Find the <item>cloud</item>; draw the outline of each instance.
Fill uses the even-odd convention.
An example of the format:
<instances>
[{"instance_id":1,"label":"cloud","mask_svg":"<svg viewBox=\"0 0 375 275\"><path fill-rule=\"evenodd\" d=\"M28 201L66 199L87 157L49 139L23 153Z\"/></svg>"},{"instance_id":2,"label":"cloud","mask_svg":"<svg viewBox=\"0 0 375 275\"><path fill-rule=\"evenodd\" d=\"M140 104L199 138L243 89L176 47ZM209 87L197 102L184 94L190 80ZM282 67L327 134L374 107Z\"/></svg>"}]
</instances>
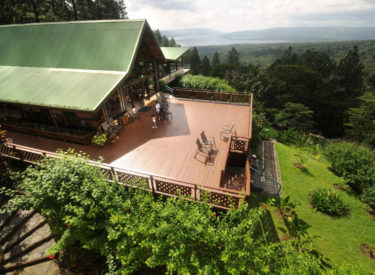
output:
<instances>
[{"instance_id":1,"label":"cloud","mask_svg":"<svg viewBox=\"0 0 375 275\"><path fill-rule=\"evenodd\" d=\"M375 26L375 0L369 0L258 0L163 0L154 1L152 0L127 0L127 7L130 18L146 18L154 29L158 28L162 30L190 28L208 28L226 32L235 31L281 27L298 26Z\"/></svg>"},{"instance_id":2,"label":"cloud","mask_svg":"<svg viewBox=\"0 0 375 275\"><path fill-rule=\"evenodd\" d=\"M136 1L129 1L130 5L135 9L133 10L139 10L145 7L150 7L162 10L189 10L191 11L195 10L195 6L194 1L184 0L162 0L158 1L152 0L140 0Z\"/></svg>"}]
</instances>

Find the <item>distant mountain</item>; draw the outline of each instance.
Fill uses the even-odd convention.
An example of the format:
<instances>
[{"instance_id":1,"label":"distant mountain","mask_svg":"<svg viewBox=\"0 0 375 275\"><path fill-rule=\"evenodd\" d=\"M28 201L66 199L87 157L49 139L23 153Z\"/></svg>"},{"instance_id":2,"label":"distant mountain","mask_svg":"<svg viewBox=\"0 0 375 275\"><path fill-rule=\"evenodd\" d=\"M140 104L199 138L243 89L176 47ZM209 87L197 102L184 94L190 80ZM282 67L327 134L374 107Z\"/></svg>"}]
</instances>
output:
<instances>
[{"instance_id":1,"label":"distant mountain","mask_svg":"<svg viewBox=\"0 0 375 275\"><path fill-rule=\"evenodd\" d=\"M291 28L277 28L258 30L241 31L225 33L210 29L190 29L174 30L160 31L169 37L174 37L176 41L184 46L220 45L229 44L256 43L282 43L305 42L319 42L338 41L375 39L375 27L360 28L338 27L295 27Z\"/></svg>"}]
</instances>

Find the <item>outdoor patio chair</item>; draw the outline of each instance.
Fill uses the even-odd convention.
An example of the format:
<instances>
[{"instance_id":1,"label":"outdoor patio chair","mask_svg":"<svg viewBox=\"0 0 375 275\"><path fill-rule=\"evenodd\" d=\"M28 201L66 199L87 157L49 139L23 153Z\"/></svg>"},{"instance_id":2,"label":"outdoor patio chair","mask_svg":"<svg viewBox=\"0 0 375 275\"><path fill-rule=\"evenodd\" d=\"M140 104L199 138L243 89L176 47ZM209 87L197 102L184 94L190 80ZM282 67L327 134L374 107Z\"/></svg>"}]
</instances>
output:
<instances>
[{"instance_id":1,"label":"outdoor patio chair","mask_svg":"<svg viewBox=\"0 0 375 275\"><path fill-rule=\"evenodd\" d=\"M200 138L197 138L196 142L198 149L197 147L196 153L194 157L196 160L197 155L199 154L205 157L205 161L204 164L208 163L206 162L208 161L206 160L211 158L212 151L212 147L203 146L199 139Z\"/></svg>"},{"instance_id":2,"label":"outdoor patio chair","mask_svg":"<svg viewBox=\"0 0 375 275\"><path fill-rule=\"evenodd\" d=\"M221 130L220 131L220 137L223 137L224 135L228 135L233 133L233 128L235 124L233 123L230 125L226 125L222 126Z\"/></svg>"},{"instance_id":3,"label":"outdoor patio chair","mask_svg":"<svg viewBox=\"0 0 375 275\"><path fill-rule=\"evenodd\" d=\"M204 131L201 132L201 137L203 144L215 146L215 148L217 148L215 138L210 136L211 137L207 137Z\"/></svg>"},{"instance_id":4,"label":"outdoor patio chair","mask_svg":"<svg viewBox=\"0 0 375 275\"><path fill-rule=\"evenodd\" d=\"M103 121L105 122L101 123L101 126L105 133L109 133L108 134L112 133L111 128L111 127L107 121Z\"/></svg>"}]
</instances>

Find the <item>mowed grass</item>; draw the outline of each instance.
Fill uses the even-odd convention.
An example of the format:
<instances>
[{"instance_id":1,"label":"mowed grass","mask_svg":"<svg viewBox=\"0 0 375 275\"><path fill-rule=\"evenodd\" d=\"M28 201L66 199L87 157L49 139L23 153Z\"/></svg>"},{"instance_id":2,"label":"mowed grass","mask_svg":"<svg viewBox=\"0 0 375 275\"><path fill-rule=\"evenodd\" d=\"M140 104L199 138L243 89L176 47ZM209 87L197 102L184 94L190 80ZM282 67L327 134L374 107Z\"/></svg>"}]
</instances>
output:
<instances>
[{"instance_id":1,"label":"mowed grass","mask_svg":"<svg viewBox=\"0 0 375 275\"><path fill-rule=\"evenodd\" d=\"M375 221L365 210L363 205L355 194L337 189L332 185L340 183L340 179L328 170L329 164L323 159L316 159L316 156L302 152L308 157L304 165L306 170L302 171L294 166L298 159L295 154L299 154L301 151L294 147L278 143L275 144L280 166L283 192L283 197L290 195L290 200L296 204L296 210L300 218L306 222L312 227L307 231L311 234L320 237L314 241L314 248L324 256L340 264L349 263L362 265L367 270L372 273L375 269L375 261L366 257L360 250L360 245L365 243L375 247ZM340 194L345 202L350 206L350 214L346 217L332 217L314 210L309 203L308 196L309 191L318 187L322 187L331 189Z\"/></svg>"}]
</instances>

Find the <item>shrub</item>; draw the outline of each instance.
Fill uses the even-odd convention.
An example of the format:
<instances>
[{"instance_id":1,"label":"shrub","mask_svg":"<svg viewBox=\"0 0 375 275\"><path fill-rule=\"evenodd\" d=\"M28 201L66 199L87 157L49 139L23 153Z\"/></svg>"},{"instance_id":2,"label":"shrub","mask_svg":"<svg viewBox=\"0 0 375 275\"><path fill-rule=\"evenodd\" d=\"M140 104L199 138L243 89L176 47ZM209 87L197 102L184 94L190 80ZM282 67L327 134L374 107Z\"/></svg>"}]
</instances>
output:
<instances>
[{"instance_id":1,"label":"shrub","mask_svg":"<svg viewBox=\"0 0 375 275\"><path fill-rule=\"evenodd\" d=\"M373 209L375 210L375 186L371 186L373 187L369 187L365 189L364 189L363 193L361 197L361 200L366 203Z\"/></svg>"},{"instance_id":2,"label":"shrub","mask_svg":"<svg viewBox=\"0 0 375 275\"><path fill-rule=\"evenodd\" d=\"M345 204L340 196L331 190L318 188L314 190L309 193L309 199L313 207L317 209L317 210L330 215L338 216L342 216L348 214L349 208L347 204Z\"/></svg>"},{"instance_id":3,"label":"shrub","mask_svg":"<svg viewBox=\"0 0 375 275\"><path fill-rule=\"evenodd\" d=\"M364 146L348 142L334 142L327 145L324 151L324 154L331 163L332 168L338 175L343 177L346 182L356 191L360 192L369 186L373 186L375 183L375 152Z\"/></svg>"},{"instance_id":4,"label":"shrub","mask_svg":"<svg viewBox=\"0 0 375 275\"><path fill-rule=\"evenodd\" d=\"M200 75L189 75L189 74L183 76L180 81L181 86L187 88L193 88L207 90L219 91L228 92L235 92L235 89L229 85L226 81L219 78L209 77L204 76Z\"/></svg>"},{"instance_id":5,"label":"shrub","mask_svg":"<svg viewBox=\"0 0 375 275\"><path fill-rule=\"evenodd\" d=\"M91 142L94 144L101 146L103 146L107 141L107 134L103 133L104 134L97 134L93 136L95 137L93 137Z\"/></svg>"},{"instance_id":6,"label":"shrub","mask_svg":"<svg viewBox=\"0 0 375 275\"><path fill-rule=\"evenodd\" d=\"M13 198L9 202L8 206L13 208L17 207L32 208L38 211L47 218L53 234L57 240L56 244L47 251L48 255L77 246L98 253L107 258L108 274L134 274L143 267L156 271L159 267L169 274L231 274L235 273L252 274L318 274L320 259L310 253L311 239L301 238L280 242L269 242L255 234L266 213L263 207L251 209L246 202L242 203L239 209L232 209L226 212L216 212L208 203L194 203L182 198L173 198L155 199L152 193L136 190L108 182L99 167L92 166L87 163L88 158L71 151L67 153L59 152L59 158L45 158L37 165L28 167L23 175L23 180Z\"/></svg>"},{"instance_id":7,"label":"shrub","mask_svg":"<svg viewBox=\"0 0 375 275\"><path fill-rule=\"evenodd\" d=\"M162 91L167 91L167 85L165 81L161 80L159 80L159 90Z\"/></svg>"},{"instance_id":8,"label":"shrub","mask_svg":"<svg viewBox=\"0 0 375 275\"><path fill-rule=\"evenodd\" d=\"M297 140L301 134L300 133L300 132L292 128L289 128L291 129L279 131L277 139L279 141L286 144L296 144Z\"/></svg>"}]
</instances>

